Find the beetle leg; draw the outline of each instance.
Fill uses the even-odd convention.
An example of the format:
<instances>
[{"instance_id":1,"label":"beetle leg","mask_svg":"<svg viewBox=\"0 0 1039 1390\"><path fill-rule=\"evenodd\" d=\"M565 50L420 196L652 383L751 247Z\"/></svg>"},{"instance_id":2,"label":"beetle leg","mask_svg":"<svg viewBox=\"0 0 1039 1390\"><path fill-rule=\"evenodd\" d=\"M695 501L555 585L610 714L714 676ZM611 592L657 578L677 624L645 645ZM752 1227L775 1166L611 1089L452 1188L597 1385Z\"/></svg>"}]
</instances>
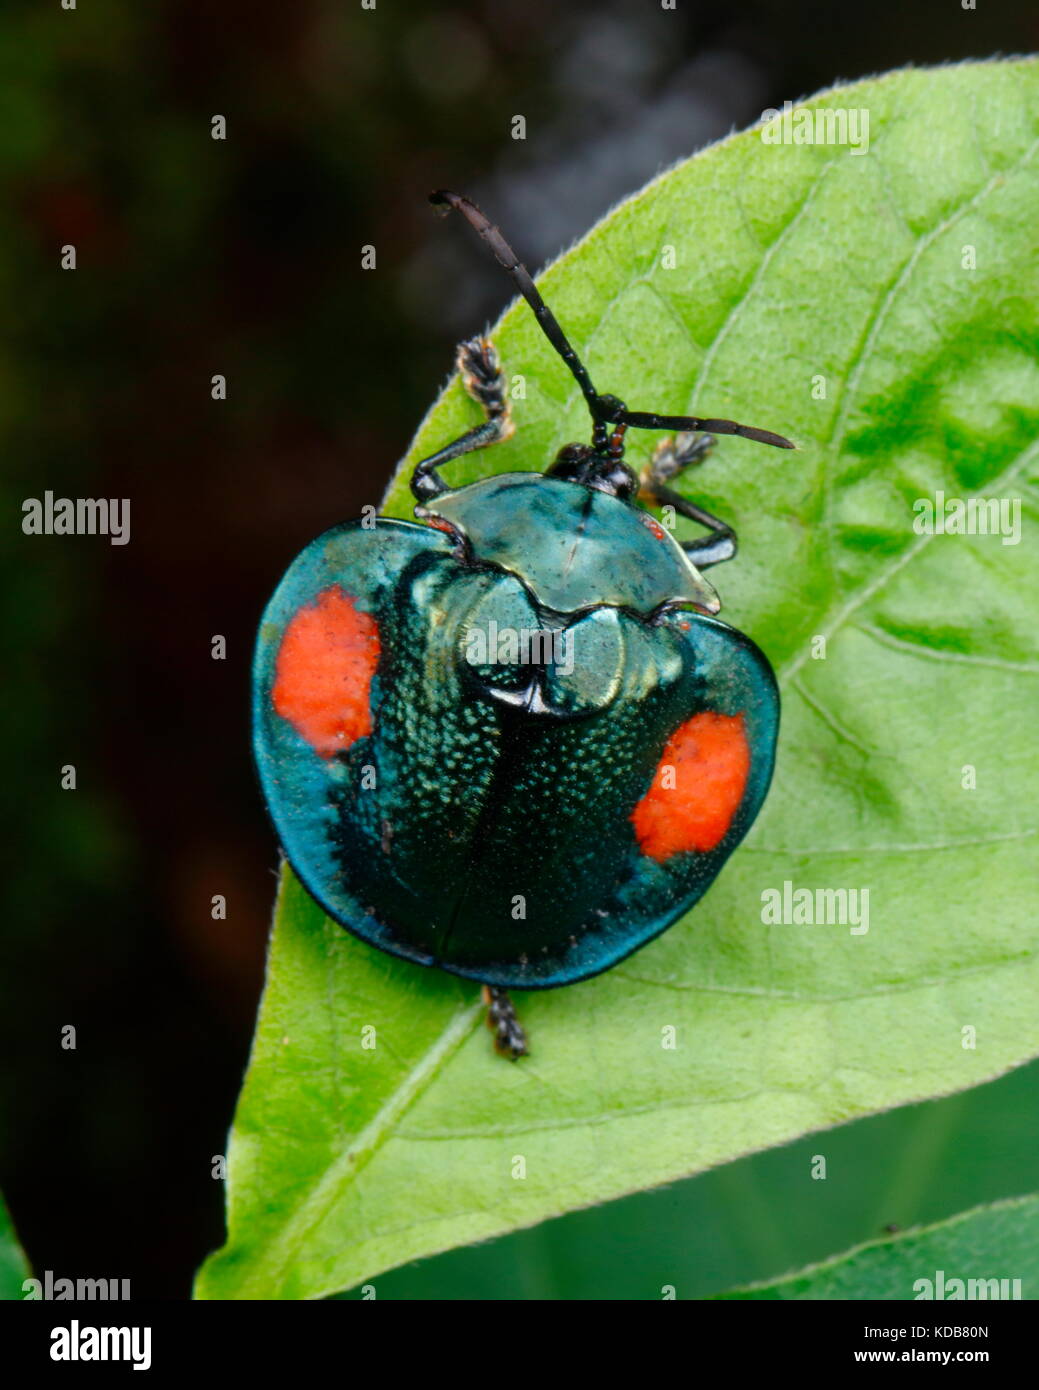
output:
<instances>
[{"instance_id":1,"label":"beetle leg","mask_svg":"<svg viewBox=\"0 0 1039 1390\"><path fill-rule=\"evenodd\" d=\"M667 482L688 468L703 462L706 456L714 447L716 440L711 434L690 431L681 433L663 440L658 444L647 467L642 474L641 481L644 490L654 482Z\"/></svg>"},{"instance_id":2,"label":"beetle leg","mask_svg":"<svg viewBox=\"0 0 1039 1390\"><path fill-rule=\"evenodd\" d=\"M686 553L696 569L702 570L733 558L737 551L737 541L735 535L731 533L705 538L701 540L682 543L681 547Z\"/></svg>"},{"instance_id":3,"label":"beetle leg","mask_svg":"<svg viewBox=\"0 0 1039 1390\"><path fill-rule=\"evenodd\" d=\"M459 344L456 360L466 391L482 408L486 417L485 421L418 463L413 472L410 485L413 493L420 502L426 502L450 490L437 471L439 466L472 451L501 441L510 437L514 430L505 389L504 379L496 349L489 339L477 337Z\"/></svg>"},{"instance_id":4,"label":"beetle leg","mask_svg":"<svg viewBox=\"0 0 1039 1390\"><path fill-rule=\"evenodd\" d=\"M712 534L701 539L679 543L696 568L701 570L733 558L737 551L737 538L732 526L693 503L662 483L654 481L643 489L643 495L653 502L663 506L672 506L679 515L697 522L707 528Z\"/></svg>"},{"instance_id":5,"label":"beetle leg","mask_svg":"<svg viewBox=\"0 0 1039 1390\"><path fill-rule=\"evenodd\" d=\"M487 1025L495 1034L494 1046L496 1051L501 1055L515 1061L520 1057L528 1054L526 1035L517 1017L514 1006L506 989L484 984L482 992L483 1001L487 1006Z\"/></svg>"},{"instance_id":6,"label":"beetle leg","mask_svg":"<svg viewBox=\"0 0 1039 1390\"><path fill-rule=\"evenodd\" d=\"M672 478L702 462L714 447L714 436L690 430L660 441L640 478L639 499L664 507L673 507L678 514L707 527L711 534L695 541L682 541L682 548L698 570L704 570L730 559L736 554L736 533L727 522L691 502L667 485Z\"/></svg>"}]
</instances>

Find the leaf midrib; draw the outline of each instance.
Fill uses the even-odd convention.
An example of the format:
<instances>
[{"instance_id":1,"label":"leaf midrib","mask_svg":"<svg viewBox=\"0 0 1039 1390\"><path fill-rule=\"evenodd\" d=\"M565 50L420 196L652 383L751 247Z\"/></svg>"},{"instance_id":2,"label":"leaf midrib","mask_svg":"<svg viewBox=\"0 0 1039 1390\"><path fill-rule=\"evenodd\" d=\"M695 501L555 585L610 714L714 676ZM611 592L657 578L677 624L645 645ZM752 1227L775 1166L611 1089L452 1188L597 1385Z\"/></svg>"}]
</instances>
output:
<instances>
[{"instance_id":1,"label":"leaf midrib","mask_svg":"<svg viewBox=\"0 0 1039 1390\"><path fill-rule=\"evenodd\" d=\"M482 1001L457 1010L434 1042L418 1059L355 1138L296 1206L293 1215L285 1221L277 1237L266 1246L268 1262L281 1273L290 1264L315 1227L320 1223L331 1204L337 1200L345 1183L354 1178L368 1165L393 1131L401 1118L428 1088L475 1029L483 1011Z\"/></svg>"}]
</instances>

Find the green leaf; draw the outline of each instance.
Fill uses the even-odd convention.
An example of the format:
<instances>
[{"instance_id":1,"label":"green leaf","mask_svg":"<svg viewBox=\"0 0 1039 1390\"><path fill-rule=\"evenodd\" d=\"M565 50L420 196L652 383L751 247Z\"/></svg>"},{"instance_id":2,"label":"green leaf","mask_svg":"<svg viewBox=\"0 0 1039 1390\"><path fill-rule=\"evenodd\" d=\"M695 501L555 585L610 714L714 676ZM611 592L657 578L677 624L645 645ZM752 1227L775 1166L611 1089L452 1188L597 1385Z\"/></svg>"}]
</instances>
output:
<instances>
[{"instance_id":1,"label":"green leaf","mask_svg":"<svg viewBox=\"0 0 1039 1390\"><path fill-rule=\"evenodd\" d=\"M10 1215L1 1195L0 1198L0 1302L24 1299L23 1281L30 1277L31 1271L27 1260L18 1240Z\"/></svg>"},{"instance_id":2,"label":"green leaf","mask_svg":"<svg viewBox=\"0 0 1039 1390\"><path fill-rule=\"evenodd\" d=\"M859 1115L978 1084L1039 1052L1035 852L1039 767L1026 753L1036 692L1039 267L1039 63L1018 61L903 72L823 94L812 106L868 109L870 149L765 143L748 130L677 166L613 212L539 282L599 384L638 408L726 415L795 437L795 455L727 438L682 489L737 525L743 549L717 576L728 619L762 644L778 669L785 707L776 780L760 821L696 912L626 963L591 982L518 1000L534 1052L515 1067L493 1056L475 988L382 956L324 919L289 874L283 880L258 1031L230 1145L228 1245L203 1267L201 1297L320 1297L396 1264L683 1176ZM575 386L520 304L493 331L509 376L525 376L514 439L444 470L455 485L497 471L541 469L564 441L587 438L588 424ZM913 502L936 494L1018 501L1024 538L915 534ZM869 889L869 929L763 923L762 894L784 887ZM387 497L390 514L408 515L408 467L475 421L476 411L453 380L424 423ZM636 462L655 439L629 436ZM362 1047L364 1026L376 1027L378 1047ZM660 1045L666 1027L677 1028L675 1050ZM472 236L460 221L438 234Z\"/></svg>"},{"instance_id":3,"label":"green leaf","mask_svg":"<svg viewBox=\"0 0 1039 1390\"><path fill-rule=\"evenodd\" d=\"M977 1208L931 1226L921 1227L881 1240L869 1242L783 1278L718 1295L723 1300L879 1300L964 1299L971 1291L968 1281L987 1281L973 1288L973 1298L1035 1298L1039 1285L1039 1198L1033 1195ZM1008 1281L997 1288L991 1280Z\"/></svg>"}]
</instances>

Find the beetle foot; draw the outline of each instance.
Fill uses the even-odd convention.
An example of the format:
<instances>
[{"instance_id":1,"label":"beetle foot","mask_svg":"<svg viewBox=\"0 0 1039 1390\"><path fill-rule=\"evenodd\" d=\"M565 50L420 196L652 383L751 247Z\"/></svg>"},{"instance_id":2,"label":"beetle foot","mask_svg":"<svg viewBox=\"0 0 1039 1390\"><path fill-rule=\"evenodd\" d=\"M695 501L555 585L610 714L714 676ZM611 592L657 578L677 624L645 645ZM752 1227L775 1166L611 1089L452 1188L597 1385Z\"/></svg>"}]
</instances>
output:
<instances>
[{"instance_id":1,"label":"beetle foot","mask_svg":"<svg viewBox=\"0 0 1039 1390\"><path fill-rule=\"evenodd\" d=\"M514 430L504 376L497 352L492 341L482 337L475 337L461 343L457 350L457 365L467 392L482 408L488 420L497 422L500 431L498 437L503 440L509 438Z\"/></svg>"},{"instance_id":2,"label":"beetle foot","mask_svg":"<svg viewBox=\"0 0 1039 1390\"><path fill-rule=\"evenodd\" d=\"M483 1001L487 1006L487 1024L494 1034L495 1051L500 1055L514 1061L528 1054L526 1034L519 1022L515 1009L507 990L494 986L484 985L482 992Z\"/></svg>"},{"instance_id":3,"label":"beetle foot","mask_svg":"<svg viewBox=\"0 0 1039 1390\"><path fill-rule=\"evenodd\" d=\"M713 435L696 431L688 431L666 438L658 444L648 464L640 476L641 492L652 501L653 484L666 482L685 470L702 462L713 447L716 441Z\"/></svg>"}]
</instances>

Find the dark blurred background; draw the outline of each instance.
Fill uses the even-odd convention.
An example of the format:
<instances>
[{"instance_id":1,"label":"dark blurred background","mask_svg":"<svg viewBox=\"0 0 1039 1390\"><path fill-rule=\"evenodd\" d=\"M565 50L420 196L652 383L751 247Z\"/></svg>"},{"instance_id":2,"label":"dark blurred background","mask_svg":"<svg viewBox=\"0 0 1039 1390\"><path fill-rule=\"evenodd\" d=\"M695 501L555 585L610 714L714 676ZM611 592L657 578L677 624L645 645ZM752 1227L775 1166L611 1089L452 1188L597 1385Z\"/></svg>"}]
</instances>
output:
<instances>
[{"instance_id":1,"label":"dark blurred background","mask_svg":"<svg viewBox=\"0 0 1039 1390\"><path fill-rule=\"evenodd\" d=\"M210 1158L223 1150L258 1002L277 855L252 779L247 740L247 669L257 616L284 566L311 536L374 501L451 366L453 343L504 307L508 287L465 234L430 217L424 195L442 184L467 190L501 221L532 265L552 256L663 167L790 98L888 68L1039 48L1035 0L985 0L974 13L953 0L848 5L634 0L595 4L516 0L361 5L353 0L83 0L77 9L8 0L0 24L0 238L3 627L6 649L3 785L10 814L0 929L0 1180L35 1268L66 1276L130 1277L135 1297L185 1297L199 1259L222 1239L222 1187L210 1177ZM674 1263L680 1297L771 1274L905 1222L1037 1186L1031 1136L1039 1079L1034 1066L971 1094L854 1125L824 1140L844 1176L805 1202L807 1159L820 1139L380 1279L380 1296L656 1297L661 1256ZM58 496L132 498L132 542L22 535L21 503L48 488ZM211 895L227 896L227 920L211 920ZM76 765L77 790L61 790L60 768ZM59 268L64 244L76 245L77 270ZM377 247L377 270L361 270L363 244ZM215 373L227 377L227 401L210 398ZM77 1027L76 1051L61 1049L62 1026ZM227 660L210 658L214 634L227 638ZM227 139L210 138L216 114L226 117ZM526 140L510 138L515 115L526 117Z\"/></svg>"}]
</instances>

